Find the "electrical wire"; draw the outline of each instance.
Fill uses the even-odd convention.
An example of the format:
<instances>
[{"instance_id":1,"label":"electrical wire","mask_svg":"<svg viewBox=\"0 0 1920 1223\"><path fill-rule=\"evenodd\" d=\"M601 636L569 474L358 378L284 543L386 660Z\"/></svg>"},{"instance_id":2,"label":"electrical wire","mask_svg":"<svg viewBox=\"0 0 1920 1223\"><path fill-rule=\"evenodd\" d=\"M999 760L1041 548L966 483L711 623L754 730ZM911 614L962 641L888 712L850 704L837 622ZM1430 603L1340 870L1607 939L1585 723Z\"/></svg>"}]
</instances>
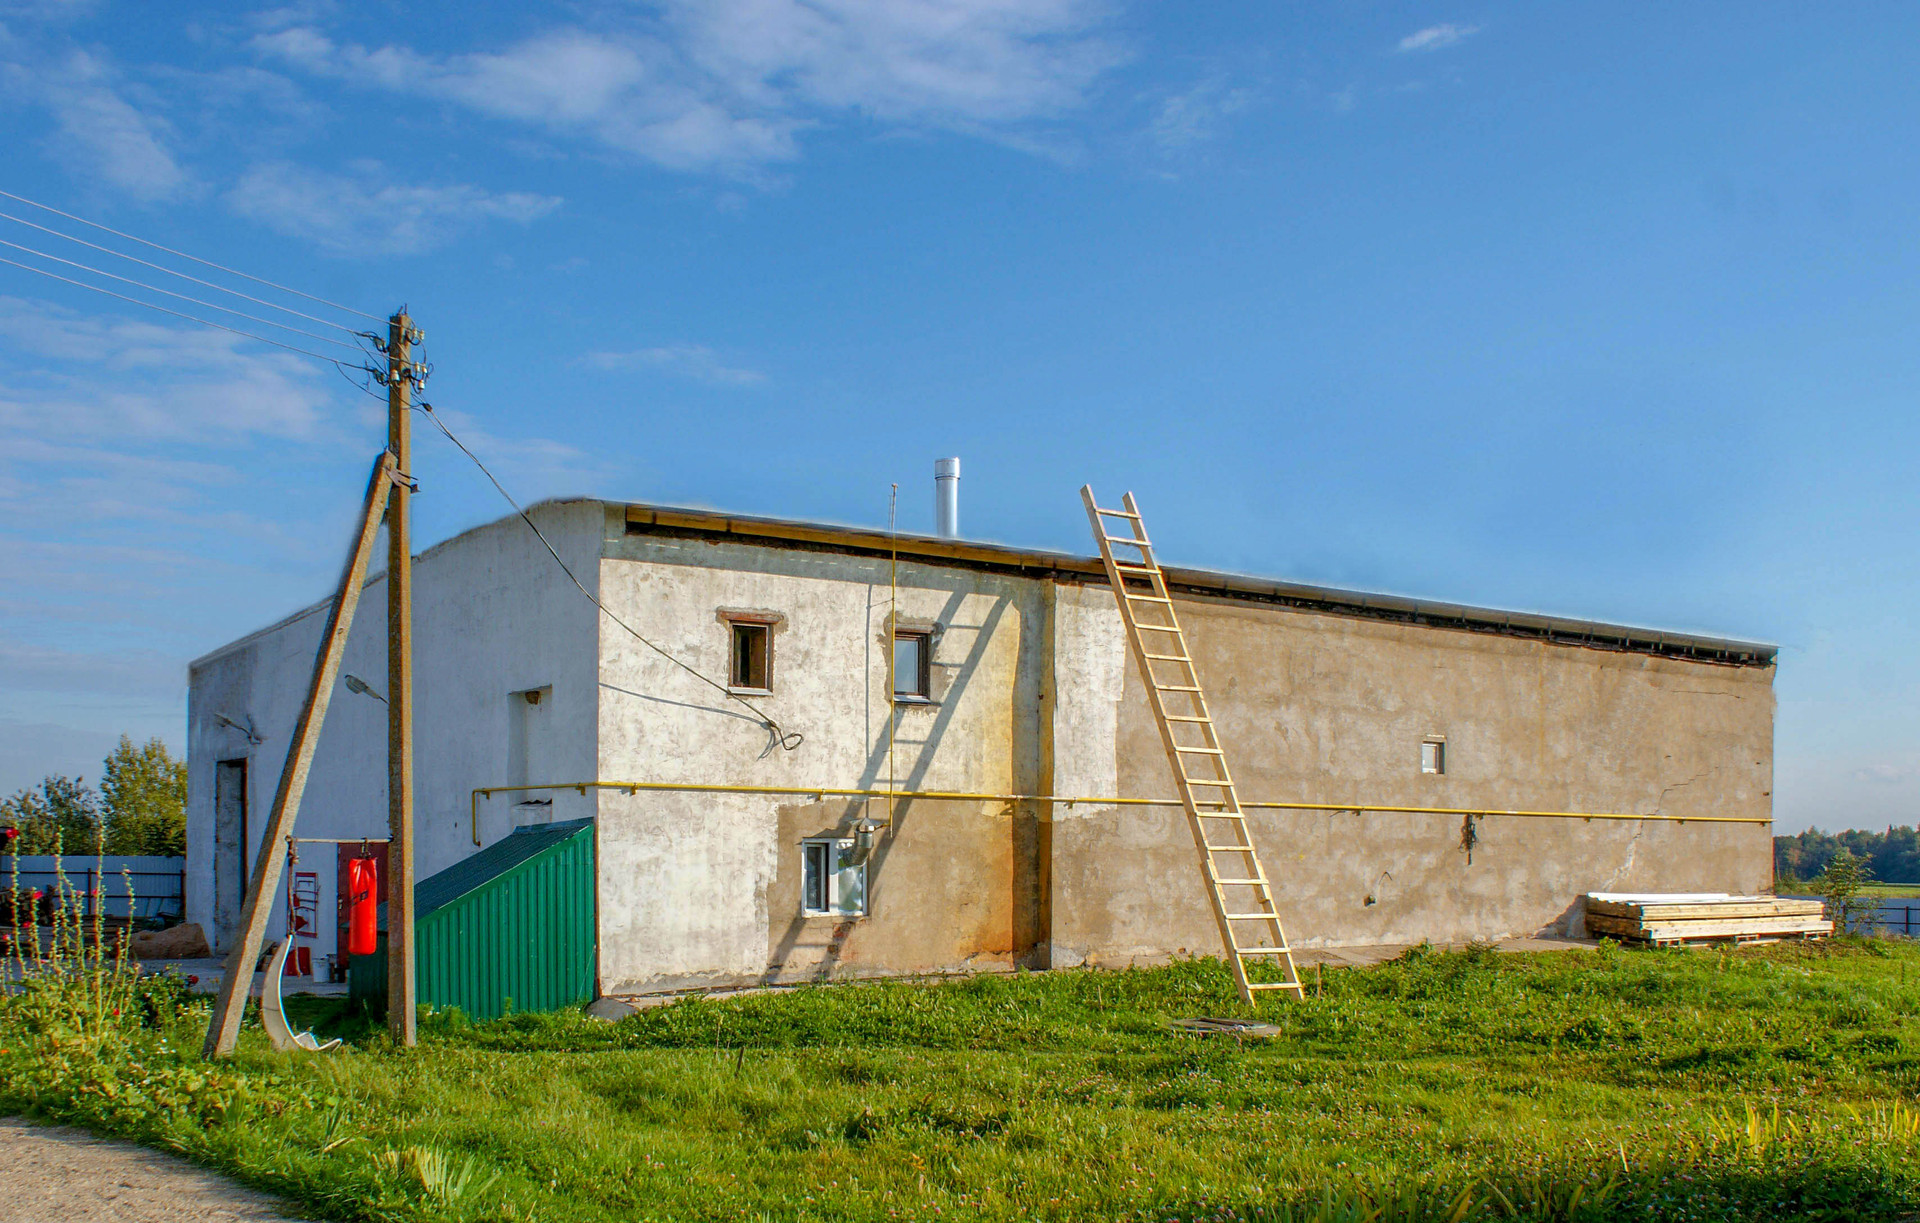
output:
<instances>
[{"instance_id":1,"label":"electrical wire","mask_svg":"<svg viewBox=\"0 0 1920 1223\"><path fill-rule=\"evenodd\" d=\"M125 233L10 192L0 190L0 196L41 209L62 217L166 253L311 301L376 322L387 322L383 318L285 286Z\"/></svg>"},{"instance_id":2,"label":"electrical wire","mask_svg":"<svg viewBox=\"0 0 1920 1223\"><path fill-rule=\"evenodd\" d=\"M275 309L318 324L333 327L357 336L369 334L340 323L321 318L269 301L147 261L4 212L0 212L0 219L12 221L91 249L105 253L220 292L226 293L265 307Z\"/></svg>"},{"instance_id":3,"label":"electrical wire","mask_svg":"<svg viewBox=\"0 0 1920 1223\"><path fill-rule=\"evenodd\" d=\"M38 257L146 290L245 319L264 325L277 328L324 343L331 344L364 354L365 350L356 344L344 341L179 293L149 285L139 281L9 241L0 238L0 245Z\"/></svg>"},{"instance_id":4,"label":"electrical wire","mask_svg":"<svg viewBox=\"0 0 1920 1223\"><path fill-rule=\"evenodd\" d=\"M576 588L601 612L638 641L676 666L750 711L771 736L767 751L776 746L788 751L796 749L804 740L803 733L785 731L777 721L760 709L650 640L617 615L586 587L525 510L478 457L448 427L429 403L422 402L418 407L449 441L468 457L532 531Z\"/></svg>"},{"instance_id":5,"label":"electrical wire","mask_svg":"<svg viewBox=\"0 0 1920 1223\"><path fill-rule=\"evenodd\" d=\"M76 280L0 256L0 262L143 307L321 360L342 368L346 364L340 359L229 326L115 292L111 290Z\"/></svg>"}]
</instances>

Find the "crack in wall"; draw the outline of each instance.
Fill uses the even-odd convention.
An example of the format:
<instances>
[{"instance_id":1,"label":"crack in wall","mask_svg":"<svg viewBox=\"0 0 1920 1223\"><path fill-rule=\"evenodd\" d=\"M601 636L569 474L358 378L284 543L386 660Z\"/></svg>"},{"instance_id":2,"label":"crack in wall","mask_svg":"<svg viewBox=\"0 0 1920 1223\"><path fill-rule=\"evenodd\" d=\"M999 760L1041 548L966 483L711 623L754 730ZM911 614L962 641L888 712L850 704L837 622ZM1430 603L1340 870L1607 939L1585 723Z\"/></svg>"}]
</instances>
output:
<instances>
[{"instance_id":1,"label":"crack in wall","mask_svg":"<svg viewBox=\"0 0 1920 1223\"><path fill-rule=\"evenodd\" d=\"M1594 890L1604 892L1612 891L1614 886L1621 876L1632 869L1637 856L1637 844L1646 831L1643 824L1634 833L1627 843L1625 860L1611 873L1603 886Z\"/></svg>"},{"instance_id":2,"label":"crack in wall","mask_svg":"<svg viewBox=\"0 0 1920 1223\"><path fill-rule=\"evenodd\" d=\"M1709 778L1721 770L1716 766L1702 773L1697 773L1683 781L1664 787L1655 806L1655 814L1666 814L1664 809L1669 796L1675 791L1690 786L1696 782Z\"/></svg>"}]
</instances>

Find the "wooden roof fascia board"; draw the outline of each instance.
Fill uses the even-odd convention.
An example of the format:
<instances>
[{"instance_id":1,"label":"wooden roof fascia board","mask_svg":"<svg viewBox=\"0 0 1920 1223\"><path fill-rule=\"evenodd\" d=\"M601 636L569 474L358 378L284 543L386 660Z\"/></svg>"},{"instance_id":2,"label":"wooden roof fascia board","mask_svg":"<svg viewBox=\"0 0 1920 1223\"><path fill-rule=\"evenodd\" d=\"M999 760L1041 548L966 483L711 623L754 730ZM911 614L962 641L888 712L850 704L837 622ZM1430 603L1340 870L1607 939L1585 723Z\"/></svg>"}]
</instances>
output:
<instances>
[{"instance_id":1,"label":"wooden roof fascia board","mask_svg":"<svg viewBox=\"0 0 1920 1223\"><path fill-rule=\"evenodd\" d=\"M1778 649L1772 644L1707 637L1541 615L1278 581L1195 569L1163 567L1169 588L1189 596L1257 601L1313 611L1476 632L1486 632L1571 646L1682 658L1725 665L1764 666L1773 664ZM902 558L966 565L1026 576L1106 585L1106 573L1097 558L908 535L893 537L879 531L629 504L624 511L629 530L655 528L709 538L720 534L747 543L774 541L850 554L884 556L896 550Z\"/></svg>"}]
</instances>

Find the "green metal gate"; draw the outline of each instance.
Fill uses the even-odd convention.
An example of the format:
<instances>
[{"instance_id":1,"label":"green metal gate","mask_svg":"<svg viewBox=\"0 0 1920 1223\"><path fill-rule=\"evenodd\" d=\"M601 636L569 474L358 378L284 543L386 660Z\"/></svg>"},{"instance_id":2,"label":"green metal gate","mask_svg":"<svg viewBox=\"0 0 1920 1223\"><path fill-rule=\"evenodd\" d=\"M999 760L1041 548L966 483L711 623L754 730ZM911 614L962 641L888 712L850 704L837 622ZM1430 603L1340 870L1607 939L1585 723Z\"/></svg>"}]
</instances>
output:
<instances>
[{"instance_id":1,"label":"green metal gate","mask_svg":"<svg viewBox=\"0 0 1920 1223\"><path fill-rule=\"evenodd\" d=\"M596 874L593 820L585 819L519 828L497 843L416 884L416 980L418 1001L438 1007L456 1007L475 1020L495 1019L511 1011L550 1011L593 999L596 986ZM382 1011L386 996L385 933L374 956L354 956L349 971L350 995Z\"/></svg>"}]
</instances>

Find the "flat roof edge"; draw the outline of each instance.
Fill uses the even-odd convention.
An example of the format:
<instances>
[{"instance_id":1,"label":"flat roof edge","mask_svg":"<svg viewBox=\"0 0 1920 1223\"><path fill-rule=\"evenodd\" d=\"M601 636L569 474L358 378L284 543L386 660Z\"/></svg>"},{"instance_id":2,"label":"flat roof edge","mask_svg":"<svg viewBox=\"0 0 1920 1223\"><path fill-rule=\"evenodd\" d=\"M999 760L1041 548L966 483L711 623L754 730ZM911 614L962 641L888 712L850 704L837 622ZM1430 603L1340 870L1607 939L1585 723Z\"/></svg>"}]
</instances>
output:
<instances>
[{"instance_id":1,"label":"flat roof edge","mask_svg":"<svg viewBox=\"0 0 1920 1223\"><path fill-rule=\"evenodd\" d=\"M1765 643L1329 587L1217 571L1164 566L1169 584L1185 593L1249 599L1351 615L1535 638L1562 644L1657 654L1739 665L1771 665L1777 658L1778 646ZM1097 558L976 541L883 532L869 529L638 503L624 503L628 530L684 531L872 553L893 551L910 558L1025 572L1033 575L1106 582L1104 567Z\"/></svg>"}]
</instances>

